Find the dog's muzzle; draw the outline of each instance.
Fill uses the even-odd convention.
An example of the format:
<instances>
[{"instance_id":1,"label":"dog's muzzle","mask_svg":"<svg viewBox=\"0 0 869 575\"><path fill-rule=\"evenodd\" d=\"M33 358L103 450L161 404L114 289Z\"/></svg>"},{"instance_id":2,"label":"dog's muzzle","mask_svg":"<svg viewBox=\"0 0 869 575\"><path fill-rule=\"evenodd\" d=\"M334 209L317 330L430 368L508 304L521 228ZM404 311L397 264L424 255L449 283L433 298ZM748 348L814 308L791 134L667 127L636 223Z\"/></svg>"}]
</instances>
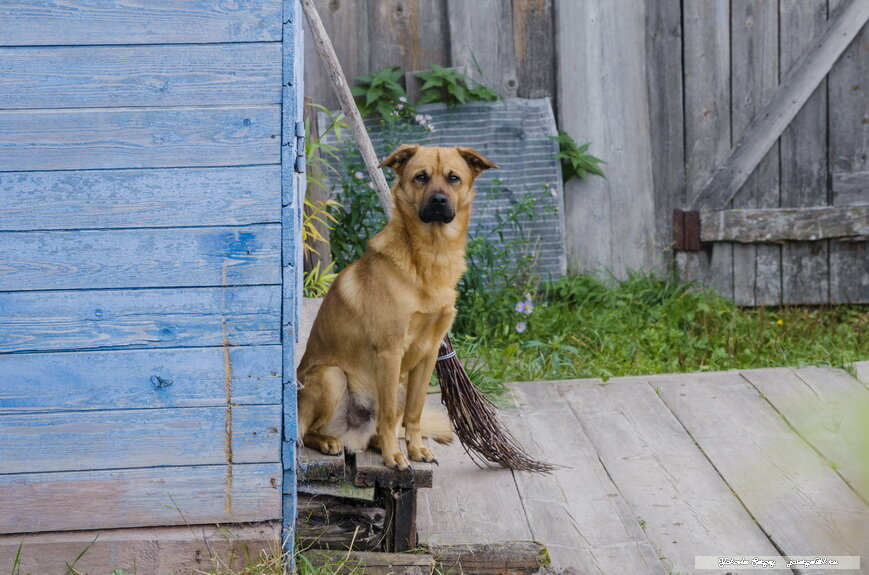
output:
<instances>
[{"instance_id":1,"label":"dog's muzzle","mask_svg":"<svg viewBox=\"0 0 869 575\"><path fill-rule=\"evenodd\" d=\"M428 201L423 205L419 211L419 217L425 223L437 222L446 223L450 223L455 217L455 211L450 204L449 200L444 194L436 193L431 196Z\"/></svg>"}]
</instances>

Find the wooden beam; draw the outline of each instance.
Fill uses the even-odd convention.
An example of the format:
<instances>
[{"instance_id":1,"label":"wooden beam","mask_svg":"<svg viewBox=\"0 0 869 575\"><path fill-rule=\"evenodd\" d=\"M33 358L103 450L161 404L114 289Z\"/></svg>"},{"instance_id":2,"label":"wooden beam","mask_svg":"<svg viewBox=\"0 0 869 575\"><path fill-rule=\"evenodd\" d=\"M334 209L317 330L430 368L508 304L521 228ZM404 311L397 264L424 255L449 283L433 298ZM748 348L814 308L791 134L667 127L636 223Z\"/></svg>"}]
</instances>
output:
<instances>
[{"instance_id":1,"label":"wooden beam","mask_svg":"<svg viewBox=\"0 0 869 575\"><path fill-rule=\"evenodd\" d=\"M720 209L726 207L815 90L850 43L860 32L869 19L869 3L864 0L851 0L832 17L824 30L795 65L776 91L770 102L759 112L751 127L745 131L743 137L724 164L719 167L694 201L694 209Z\"/></svg>"},{"instance_id":2,"label":"wooden beam","mask_svg":"<svg viewBox=\"0 0 869 575\"><path fill-rule=\"evenodd\" d=\"M435 565L434 559L429 555L425 555L401 553L378 553L316 550L309 550L304 553L307 560L314 566L326 566L332 568L336 574L362 573L366 575L390 575L399 574L428 575L433 573Z\"/></svg>"},{"instance_id":3,"label":"wooden beam","mask_svg":"<svg viewBox=\"0 0 869 575\"><path fill-rule=\"evenodd\" d=\"M700 237L703 242L767 243L785 241L813 241L828 238L859 238L869 236L869 206L845 207L791 208L724 210L700 212Z\"/></svg>"}]
</instances>

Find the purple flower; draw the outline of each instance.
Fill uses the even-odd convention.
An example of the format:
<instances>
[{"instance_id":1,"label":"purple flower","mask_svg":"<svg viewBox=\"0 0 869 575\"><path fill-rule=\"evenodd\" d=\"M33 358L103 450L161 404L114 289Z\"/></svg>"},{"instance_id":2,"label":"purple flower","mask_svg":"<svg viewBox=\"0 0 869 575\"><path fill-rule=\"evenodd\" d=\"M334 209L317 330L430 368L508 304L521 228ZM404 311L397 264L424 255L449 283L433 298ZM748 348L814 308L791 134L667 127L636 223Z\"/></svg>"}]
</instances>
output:
<instances>
[{"instance_id":1,"label":"purple flower","mask_svg":"<svg viewBox=\"0 0 869 575\"><path fill-rule=\"evenodd\" d=\"M526 323L520 321L515 325L515 329L518 333L522 333L526 331L527 327Z\"/></svg>"},{"instance_id":2,"label":"purple flower","mask_svg":"<svg viewBox=\"0 0 869 575\"><path fill-rule=\"evenodd\" d=\"M523 301L517 302L514 308L515 312L524 314L529 315L533 312L534 307L532 302L530 298Z\"/></svg>"},{"instance_id":3,"label":"purple flower","mask_svg":"<svg viewBox=\"0 0 869 575\"><path fill-rule=\"evenodd\" d=\"M520 313L524 312L524 306L525 302L521 301L519 301L518 303L517 301L515 308L515 312Z\"/></svg>"}]
</instances>

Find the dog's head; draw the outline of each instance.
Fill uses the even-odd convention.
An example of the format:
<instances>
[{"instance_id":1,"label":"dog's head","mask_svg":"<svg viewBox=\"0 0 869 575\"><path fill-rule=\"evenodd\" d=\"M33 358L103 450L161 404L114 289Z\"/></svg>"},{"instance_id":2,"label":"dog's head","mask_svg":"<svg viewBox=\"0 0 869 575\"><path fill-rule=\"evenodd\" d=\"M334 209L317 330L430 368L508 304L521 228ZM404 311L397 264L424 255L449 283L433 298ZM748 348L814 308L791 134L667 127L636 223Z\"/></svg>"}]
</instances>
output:
<instances>
[{"instance_id":1,"label":"dog's head","mask_svg":"<svg viewBox=\"0 0 869 575\"><path fill-rule=\"evenodd\" d=\"M453 221L458 211L467 210L473 198L473 182L483 170L499 167L471 148L424 147L417 145L401 145L379 165L393 168L398 178L398 183L393 189L394 202L401 208L414 210L423 223L437 222L447 224Z\"/></svg>"}]
</instances>

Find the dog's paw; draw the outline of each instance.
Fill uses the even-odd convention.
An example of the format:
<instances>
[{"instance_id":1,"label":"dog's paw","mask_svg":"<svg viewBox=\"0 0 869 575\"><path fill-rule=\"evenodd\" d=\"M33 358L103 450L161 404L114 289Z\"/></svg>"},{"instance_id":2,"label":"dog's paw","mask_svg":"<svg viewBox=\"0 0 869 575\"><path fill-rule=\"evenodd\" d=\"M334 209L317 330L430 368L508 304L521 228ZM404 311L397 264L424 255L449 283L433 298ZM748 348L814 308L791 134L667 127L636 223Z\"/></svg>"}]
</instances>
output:
<instances>
[{"instance_id":1,"label":"dog's paw","mask_svg":"<svg viewBox=\"0 0 869 575\"><path fill-rule=\"evenodd\" d=\"M418 447L412 447L408 446L408 453L411 460L430 463L437 461L436 455L427 447L423 446Z\"/></svg>"},{"instance_id":2,"label":"dog's paw","mask_svg":"<svg viewBox=\"0 0 869 575\"><path fill-rule=\"evenodd\" d=\"M342 444L337 438L329 436L322 436L319 440L318 450L327 455L339 455L342 451Z\"/></svg>"},{"instance_id":3,"label":"dog's paw","mask_svg":"<svg viewBox=\"0 0 869 575\"><path fill-rule=\"evenodd\" d=\"M397 468L400 472L409 468L409 463L404 454L399 451L393 452L383 452L382 455L385 466L389 468Z\"/></svg>"}]
</instances>

